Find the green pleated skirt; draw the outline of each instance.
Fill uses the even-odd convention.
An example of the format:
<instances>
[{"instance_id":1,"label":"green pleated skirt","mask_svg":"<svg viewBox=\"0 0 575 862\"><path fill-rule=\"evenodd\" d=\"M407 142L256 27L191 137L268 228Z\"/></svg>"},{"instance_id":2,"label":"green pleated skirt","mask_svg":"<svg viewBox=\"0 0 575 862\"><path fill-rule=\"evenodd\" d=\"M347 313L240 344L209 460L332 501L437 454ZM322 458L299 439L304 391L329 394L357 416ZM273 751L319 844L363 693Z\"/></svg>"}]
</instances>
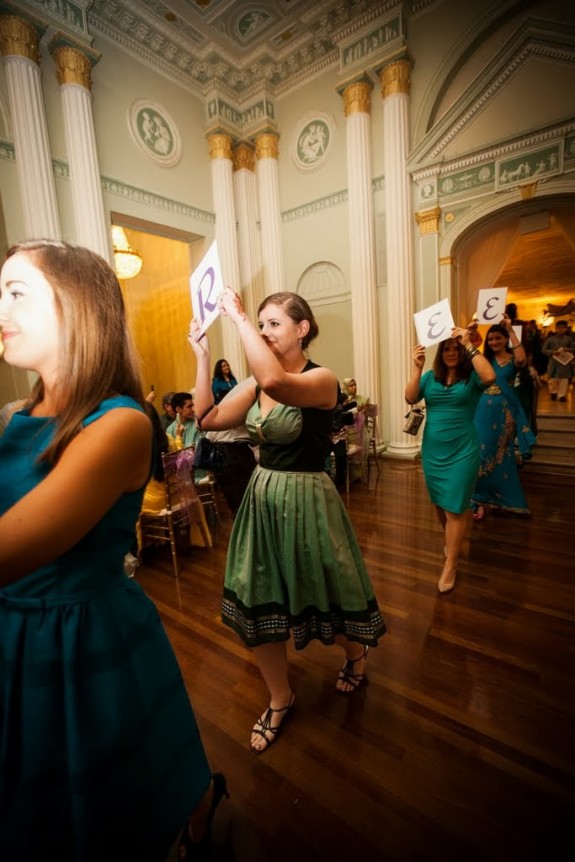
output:
<instances>
[{"instance_id":1,"label":"green pleated skirt","mask_svg":"<svg viewBox=\"0 0 575 862\"><path fill-rule=\"evenodd\" d=\"M374 647L386 628L348 514L332 481L325 472L308 473L276 471L257 466L235 519L229 545L225 578L222 618L250 647L289 639L291 631L296 649L303 649L311 639L317 639L326 644L333 644L336 635L341 634L353 641Z\"/></svg>"}]
</instances>

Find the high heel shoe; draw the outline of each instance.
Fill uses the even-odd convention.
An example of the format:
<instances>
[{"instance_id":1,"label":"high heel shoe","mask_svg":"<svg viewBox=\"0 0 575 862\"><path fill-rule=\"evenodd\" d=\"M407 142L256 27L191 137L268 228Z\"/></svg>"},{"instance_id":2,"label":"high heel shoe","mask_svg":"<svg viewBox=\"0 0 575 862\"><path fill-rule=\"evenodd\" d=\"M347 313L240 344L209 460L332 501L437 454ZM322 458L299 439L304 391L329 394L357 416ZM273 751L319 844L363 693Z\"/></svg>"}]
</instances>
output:
<instances>
[{"instance_id":1,"label":"high heel shoe","mask_svg":"<svg viewBox=\"0 0 575 862\"><path fill-rule=\"evenodd\" d=\"M188 821L181 834L178 849L178 857L181 862L195 860L199 862L203 859L207 859L211 844L211 834L212 822L217 808L223 797L229 798L230 794L227 788L227 780L222 773L216 772L211 775L212 785L212 797L210 805L205 821L205 828L200 840L192 840Z\"/></svg>"}]
</instances>

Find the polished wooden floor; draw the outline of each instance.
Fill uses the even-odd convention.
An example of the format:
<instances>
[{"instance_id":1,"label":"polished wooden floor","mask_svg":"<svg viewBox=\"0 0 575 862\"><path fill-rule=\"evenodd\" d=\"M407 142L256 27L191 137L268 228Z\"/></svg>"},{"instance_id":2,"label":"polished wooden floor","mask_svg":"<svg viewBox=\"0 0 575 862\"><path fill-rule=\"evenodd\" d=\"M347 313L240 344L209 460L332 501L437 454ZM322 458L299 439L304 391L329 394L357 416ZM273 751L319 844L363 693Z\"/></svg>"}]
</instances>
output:
<instances>
[{"instance_id":1,"label":"polished wooden floor","mask_svg":"<svg viewBox=\"0 0 575 862\"><path fill-rule=\"evenodd\" d=\"M528 464L521 473L532 517L494 515L470 528L455 592L439 596L436 586L443 562L442 540L417 462L383 460L376 488L354 483L347 504L389 631L368 657L369 685L347 698L333 691L341 654L335 649L313 644L302 652L290 651L293 687L298 701L276 745L259 757L248 750L249 729L267 704L266 691L250 653L220 621L219 610L225 556L231 520L222 501L222 524L214 550L194 549L175 582L167 548L150 550L136 578L157 605L180 663L212 767L226 774L232 795L217 810L215 859L242 862L329 862L346 858L360 862L415 860L572 860L575 856L575 638L574 493L571 481L530 473Z\"/></svg>"}]
</instances>

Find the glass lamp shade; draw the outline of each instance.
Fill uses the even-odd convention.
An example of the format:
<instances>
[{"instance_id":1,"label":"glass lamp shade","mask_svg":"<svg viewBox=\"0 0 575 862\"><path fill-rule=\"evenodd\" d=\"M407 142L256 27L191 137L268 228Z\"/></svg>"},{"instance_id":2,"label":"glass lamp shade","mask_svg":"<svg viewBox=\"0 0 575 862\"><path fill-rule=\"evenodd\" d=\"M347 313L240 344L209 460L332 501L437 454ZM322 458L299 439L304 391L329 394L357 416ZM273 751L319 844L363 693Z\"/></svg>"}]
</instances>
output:
<instances>
[{"instance_id":1,"label":"glass lamp shade","mask_svg":"<svg viewBox=\"0 0 575 862\"><path fill-rule=\"evenodd\" d=\"M116 274L119 279L129 279L138 275L141 271L143 262L141 256L130 247L124 229L113 224L112 231L113 249Z\"/></svg>"}]
</instances>

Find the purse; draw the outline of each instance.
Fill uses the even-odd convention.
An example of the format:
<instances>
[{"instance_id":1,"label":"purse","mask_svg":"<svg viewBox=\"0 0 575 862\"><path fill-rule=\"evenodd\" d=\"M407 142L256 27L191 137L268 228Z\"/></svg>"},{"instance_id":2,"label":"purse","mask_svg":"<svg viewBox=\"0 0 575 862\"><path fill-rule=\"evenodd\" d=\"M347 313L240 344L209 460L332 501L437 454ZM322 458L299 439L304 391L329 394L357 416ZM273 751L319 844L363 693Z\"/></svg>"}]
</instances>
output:
<instances>
[{"instance_id":1,"label":"purse","mask_svg":"<svg viewBox=\"0 0 575 862\"><path fill-rule=\"evenodd\" d=\"M403 428L404 433L407 433L414 436L417 434L424 420L424 407L411 407L407 414L404 417L406 421Z\"/></svg>"},{"instance_id":2,"label":"purse","mask_svg":"<svg viewBox=\"0 0 575 862\"><path fill-rule=\"evenodd\" d=\"M210 441L207 437L201 437L195 446L194 467L214 472L223 471L228 465L226 446L220 443Z\"/></svg>"}]
</instances>

